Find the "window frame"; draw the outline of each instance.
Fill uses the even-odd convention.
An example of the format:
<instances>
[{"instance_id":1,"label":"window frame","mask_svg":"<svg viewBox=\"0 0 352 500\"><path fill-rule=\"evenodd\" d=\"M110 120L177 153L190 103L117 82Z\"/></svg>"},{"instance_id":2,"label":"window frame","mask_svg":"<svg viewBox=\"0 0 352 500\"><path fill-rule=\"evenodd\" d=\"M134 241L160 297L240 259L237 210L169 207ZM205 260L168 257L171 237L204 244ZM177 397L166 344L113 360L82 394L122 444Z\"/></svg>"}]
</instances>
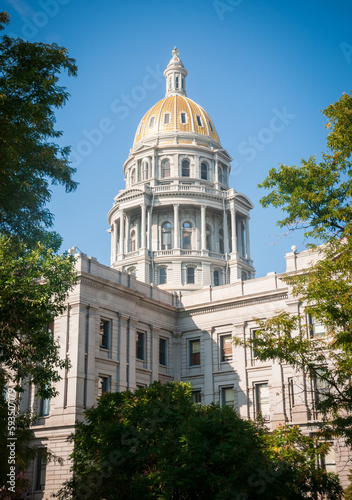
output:
<instances>
[{"instance_id":1,"label":"window frame","mask_svg":"<svg viewBox=\"0 0 352 500\"><path fill-rule=\"evenodd\" d=\"M188 123L188 116L186 112L182 111L180 113L180 122L183 126L184 125ZM184 118L184 122L183 120Z\"/></svg>"},{"instance_id":2,"label":"window frame","mask_svg":"<svg viewBox=\"0 0 352 500\"><path fill-rule=\"evenodd\" d=\"M194 404L200 405L202 401L202 394L201 389L195 389L191 391L192 396L192 400Z\"/></svg>"},{"instance_id":3,"label":"window frame","mask_svg":"<svg viewBox=\"0 0 352 500\"><path fill-rule=\"evenodd\" d=\"M159 340L159 365L163 366L167 366L167 339L160 337ZM163 346L163 348L160 347Z\"/></svg>"},{"instance_id":4,"label":"window frame","mask_svg":"<svg viewBox=\"0 0 352 500\"><path fill-rule=\"evenodd\" d=\"M201 115L197 114L196 117L197 126L201 127L202 129L204 126L203 121Z\"/></svg>"},{"instance_id":5,"label":"window frame","mask_svg":"<svg viewBox=\"0 0 352 500\"><path fill-rule=\"evenodd\" d=\"M200 366L201 364L201 343L199 338L197 339L193 339L189 340L189 366L193 367L194 366ZM198 343L199 347L199 350L195 351L193 350L193 346L197 345Z\"/></svg>"},{"instance_id":6,"label":"window frame","mask_svg":"<svg viewBox=\"0 0 352 500\"><path fill-rule=\"evenodd\" d=\"M171 176L171 168L170 161L168 158L164 158L161 163L161 178L167 178ZM167 168L165 168L165 164L167 164Z\"/></svg>"},{"instance_id":7,"label":"window frame","mask_svg":"<svg viewBox=\"0 0 352 500\"><path fill-rule=\"evenodd\" d=\"M162 223L161 228L161 250L170 250L172 247L172 226L170 222L166 221ZM166 238L166 235L168 235L169 243L165 243L164 240L164 235Z\"/></svg>"},{"instance_id":8,"label":"window frame","mask_svg":"<svg viewBox=\"0 0 352 500\"><path fill-rule=\"evenodd\" d=\"M37 453L36 462L36 468L35 487L35 491L44 491L45 489L46 482L46 478L47 460L45 456L44 457ZM44 481L41 479L44 478Z\"/></svg>"},{"instance_id":9,"label":"window frame","mask_svg":"<svg viewBox=\"0 0 352 500\"><path fill-rule=\"evenodd\" d=\"M181 177L185 177L189 178L190 176L190 160L186 158L184 158L181 163ZM186 165L187 162L187 167Z\"/></svg>"},{"instance_id":10,"label":"window frame","mask_svg":"<svg viewBox=\"0 0 352 500\"><path fill-rule=\"evenodd\" d=\"M195 269L197 269L193 266L187 266L186 271L186 284L195 284L196 280L195 279Z\"/></svg>"},{"instance_id":11,"label":"window frame","mask_svg":"<svg viewBox=\"0 0 352 500\"><path fill-rule=\"evenodd\" d=\"M218 269L214 269L213 272L213 286L216 287L221 285L220 278L220 270Z\"/></svg>"},{"instance_id":12,"label":"window frame","mask_svg":"<svg viewBox=\"0 0 352 500\"><path fill-rule=\"evenodd\" d=\"M143 361L145 361L145 332L136 331L136 359Z\"/></svg>"},{"instance_id":13,"label":"window frame","mask_svg":"<svg viewBox=\"0 0 352 500\"><path fill-rule=\"evenodd\" d=\"M208 176L209 170L209 168L207 163L203 161L202 163L201 161L200 178L203 180L209 180L209 174ZM205 172L205 176L204 178L204 174ZM204 166L205 168L205 169L203 168Z\"/></svg>"},{"instance_id":14,"label":"window frame","mask_svg":"<svg viewBox=\"0 0 352 500\"><path fill-rule=\"evenodd\" d=\"M234 385L230 386L221 387L221 406L228 406L234 408L235 406L235 400ZM232 397L229 401L233 404L228 404L228 402L226 398L226 394L229 393L230 393Z\"/></svg>"},{"instance_id":15,"label":"window frame","mask_svg":"<svg viewBox=\"0 0 352 500\"><path fill-rule=\"evenodd\" d=\"M257 418L258 418L260 414L264 421L270 421L270 400L269 385L268 381L261 381L263 382L258 382L254 383L255 406L255 413ZM267 389L267 405L268 409L266 414L264 414L262 410L263 402L264 397L261 397L260 389L264 387L268 388Z\"/></svg>"},{"instance_id":16,"label":"window frame","mask_svg":"<svg viewBox=\"0 0 352 500\"><path fill-rule=\"evenodd\" d=\"M165 125L169 125L171 121L171 116L170 112L165 112L164 115L163 120L163 124ZM167 118L167 122L166 120Z\"/></svg>"},{"instance_id":17,"label":"window frame","mask_svg":"<svg viewBox=\"0 0 352 500\"><path fill-rule=\"evenodd\" d=\"M149 122L149 128L153 128L155 124L155 117L154 115L150 117Z\"/></svg>"},{"instance_id":18,"label":"window frame","mask_svg":"<svg viewBox=\"0 0 352 500\"><path fill-rule=\"evenodd\" d=\"M160 285L168 284L167 283L167 268L166 266L162 266L160 267L159 268L159 280L158 280ZM165 270L165 274L164 272Z\"/></svg>"},{"instance_id":19,"label":"window frame","mask_svg":"<svg viewBox=\"0 0 352 500\"><path fill-rule=\"evenodd\" d=\"M103 318L100 318L99 333L99 348L107 350L109 350L110 332L110 325L111 321ZM102 326L104 330L102 333ZM104 342L101 341L104 340Z\"/></svg>"},{"instance_id":20,"label":"window frame","mask_svg":"<svg viewBox=\"0 0 352 500\"><path fill-rule=\"evenodd\" d=\"M111 391L111 377L107 375L99 375L98 378L98 398L107 393Z\"/></svg>"},{"instance_id":21,"label":"window frame","mask_svg":"<svg viewBox=\"0 0 352 500\"><path fill-rule=\"evenodd\" d=\"M224 334L220 335L220 362L223 363L227 363L231 361L233 361L233 353L232 334L230 333L228 334ZM226 340L230 340L231 353L230 354L226 354L226 349L225 342Z\"/></svg>"}]
</instances>

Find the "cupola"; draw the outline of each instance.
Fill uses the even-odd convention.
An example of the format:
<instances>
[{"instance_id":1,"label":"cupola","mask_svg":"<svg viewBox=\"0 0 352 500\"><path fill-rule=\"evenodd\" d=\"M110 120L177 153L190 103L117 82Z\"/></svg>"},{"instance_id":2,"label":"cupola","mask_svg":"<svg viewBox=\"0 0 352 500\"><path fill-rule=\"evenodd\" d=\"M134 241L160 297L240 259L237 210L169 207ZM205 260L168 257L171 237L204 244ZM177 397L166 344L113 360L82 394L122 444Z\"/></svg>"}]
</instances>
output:
<instances>
[{"instance_id":1,"label":"cupola","mask_svg":"<svg viewBox=\"0 0 352 500\"><path fill-rule=\"evenodd\" d=\"M187 95L186 93L185 80L187 75L187 71L179 57L179 52L176 46L172 52L173 56L170 61L164 73L166 80L166 96L171 94L176 93L183 95Z\"/></svg>"}]
</instances>

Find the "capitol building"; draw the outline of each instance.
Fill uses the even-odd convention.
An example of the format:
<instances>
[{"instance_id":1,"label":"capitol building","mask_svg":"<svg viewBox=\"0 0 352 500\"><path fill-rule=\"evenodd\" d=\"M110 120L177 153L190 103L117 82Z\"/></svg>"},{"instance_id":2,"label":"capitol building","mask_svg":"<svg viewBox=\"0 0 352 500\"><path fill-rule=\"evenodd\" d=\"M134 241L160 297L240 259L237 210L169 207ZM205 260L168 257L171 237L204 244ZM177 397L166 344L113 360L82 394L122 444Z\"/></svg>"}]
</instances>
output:
<instances>
[{"instance_id":1,"label":"capitol building","mask_svg":"<svg viewBox=\"0 0 352 500\"><path fill-rule=\"evenodd\" d=\"M49 499L70 475L70 454L73 446L66 438L74 431L75 421L84 419L84 410L97 404L97 400L103 392L131 390L146 386L154 381L168 382L179 380L192 383L194 402L202 404L216 403L233 406L243 419L253 419L260 413L271 430L281 423L297 424L305 433L313 432L308 425L319 418L315 409L316 389L314 383L288 365L278 362L260 362L252 350L233 346L233 338L248 339L255 335L258 319L268 319L283 310L296 315L302 313L302 304L275 272L256 279L250 251L250 210L254 207L246 195L229 186L232 158L220 142L215 123L203 108L187 96L187 72L175 47L165 71L166 93L142 118L137 127L132 147L124 164L125 186L114 198L108 219L111 242L111 267L104 266L94 258L81 253L76 253L78 282L68 299L66 312L54 321L54 335L60 341L61 358L70 358L71 370L61 372L62 380L56 385L60 395L51 400L36 399L34 388L28 387L21 401L22 409L35 411L39 416L34 428L35 446L46 448L62 459L62 463L37 459L30 470L34 499ZM349 455L342 442L336 441L325 461L326 470L340 473L343 485L347 486ZM294 248L286 256L286 274L292 274L306 268L315 257L309 249L299 253ZM307 336L311 319L307 317Z\"/></svg>"}]
</instances>

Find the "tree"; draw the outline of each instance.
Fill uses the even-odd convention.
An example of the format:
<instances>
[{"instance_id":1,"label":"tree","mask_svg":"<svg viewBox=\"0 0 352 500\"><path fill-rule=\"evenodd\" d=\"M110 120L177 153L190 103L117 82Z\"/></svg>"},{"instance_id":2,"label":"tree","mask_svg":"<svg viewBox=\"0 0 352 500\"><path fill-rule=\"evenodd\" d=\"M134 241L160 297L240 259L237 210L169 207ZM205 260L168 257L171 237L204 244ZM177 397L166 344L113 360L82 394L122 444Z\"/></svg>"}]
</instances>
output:
<instances>
[{"instance_id":1,"label":"tree","mask_svg":"<svg viewBox=\"0 0 352 500\"><path fill-rule=\"evenodd\" d=\"M351 259L352 239L352 93L346 94L322 112L329 120L327 126L330 130L327 140L328 153L323 154L321 163L317 163L314 157L302 161L300 167L281 165L278 170L272 169L260 186L272 191L260 201L264 207L271 205L279 207L286 213L286 217L278 221L279 226L289 226L289 230L304 228L305 236L324 244L319 247L311 243L310 247L318 253L318 261L299 275L290 275L282 278L290 285L293 295L301 299L304 311L301 315L291 316L284 312L266 321L260 321L255 339L241 344L247 346L252 345L261 360L276 359L289 363L312 378L320 381L320 396L316 404L322 418L321 422L315 422L321 429L326 437L344 436L352 446L352 263ZM317 337L305 327L305 314L309 314L325 326L325 335Z\"/></svg>"},{"instance_id":2,"label":"tree","mask_svg":"<svg viewBox=\"0 0 352 500\"><path fill-rule=\"evenodd\" d=\"M325 498L334 499L342 498L337 475L327 474L317 467L317 454L326 452L326 448L317 448L311 439L302 437L298 429L280 429L272 440L271 434L258 424L240 419L232 407L202 406L192 403L191 387L187 384L154 382L150 387L120 393L106 394L101 397L97 406L85 412L85 421L76 423L76 432L71 438L74 444L74 450L72 455L74 476L64 486L57 496L61 499L149 499L235 499L303 499L307 490L326 494Z\"/></svg>"},{"instance_id":3,"label":"tree","mask_svg":"<svg viewBox=\"0 0 352 500\"><path fill-rule=\"evenodd\" d=\"M60 147L53 141L60 137L63 133L54 129L55 121L54 110L63 106L68 98L66 88L58 85L59 75L62 70L67 70L68 75L76 75L77 69L74 59L70 58L66 48L54 44L32 43L19 38L15 39L4 35L0 42L0 232L9 235L15 235L31 244L41 240L58 249L61 242L57 234L45 231L53 225L53 216L45 205L51 198L50 183L63 185L68 192L74 190L78 184L72 179L75 170L70 165L69 157L70 147ZM0 31L9 23L9 15L3 11L0 15Z\"/></svg>"}]
</instances>

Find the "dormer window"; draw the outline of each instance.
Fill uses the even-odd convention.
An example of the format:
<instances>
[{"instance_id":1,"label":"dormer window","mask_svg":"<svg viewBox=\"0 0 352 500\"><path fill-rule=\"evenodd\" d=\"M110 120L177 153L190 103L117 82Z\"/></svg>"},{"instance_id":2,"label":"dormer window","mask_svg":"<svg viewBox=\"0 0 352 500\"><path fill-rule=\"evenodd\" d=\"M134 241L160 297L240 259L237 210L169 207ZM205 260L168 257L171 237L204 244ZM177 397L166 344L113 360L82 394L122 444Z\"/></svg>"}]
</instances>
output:
<instances>
[{"instance_id":1,"label":"dormer window","mask_svg":"<svg viewBox=\"0 0 352 500\"><path fill-rule=\"evenodd\" d=\"M199 127L203 127L203 125L202 120L200 115L196 115L196 117L197 123Z\"/></svg>"},{"instance_id":2,"label":"dormer window","mask_svg":"<svg viewBox=\"0 0 352 500\"><path fill-rule=\"evenodd\" d=\"M150 119L149 126L149 128L152 128L154 126L155 118L153 115Z\"/></svg>"},{"instance_id":3,"label":"dormer window","mask_svg":"<svg viewBox=\"0 0 352 500\"><path fill-rule=\"evenodd\" d=\"M181 122L182 124L186 124L187 122L187 116L185 112L181 112L180 118L181 116Z\"/></svg>"},{"instance_id":4,"label":"dormer window","mask_svg":"<svg viewBox=\"0 0 352 500\"><path fill-rule=\"evenodd\" d=\"M164 124L166 125L170 123L170 113L165 113L164 116Z\"/></svg>"},{"instance_id":5,"label":"dormer window","mask_svg":"<svg viewBox=\"0 0 352 500\"><path fill-rule=\"evenodd\" d=\"M214 132L214 128L211 121L210 120L208 121L211 132Z\"/></svg>"}]
</instances>

